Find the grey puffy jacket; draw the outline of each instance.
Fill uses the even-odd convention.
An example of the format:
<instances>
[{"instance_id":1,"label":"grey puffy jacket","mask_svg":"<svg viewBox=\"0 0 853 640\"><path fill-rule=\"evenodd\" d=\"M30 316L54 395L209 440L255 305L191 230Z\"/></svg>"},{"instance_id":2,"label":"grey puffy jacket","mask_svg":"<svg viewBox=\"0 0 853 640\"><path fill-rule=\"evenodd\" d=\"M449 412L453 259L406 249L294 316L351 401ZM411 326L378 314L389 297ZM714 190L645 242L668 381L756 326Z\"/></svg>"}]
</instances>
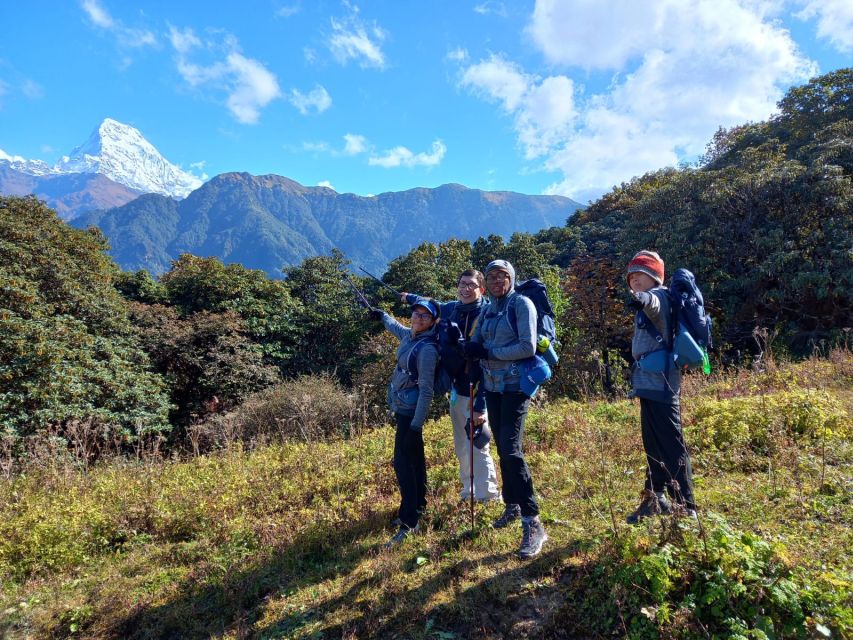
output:
<instances>
[{"instance_id":1,"label":"grey puffy jacket","mask_svg":"<svg viewBox=\"0 0 853 640\"><path fill-rule=\"evenodd\" d=\"M413 416L411 428L422 431L434 393L434 377L438 359L438 349L433 339L436 334L436 325L414 337L411 330L384 312L382 320L387 330L399 338L401 342L396 352L397 362L390 384L388 401L391 410L402 415ZM428 341L419 350L417 356L417 365L418 379L417 384L413 381L407 369L410 354L416 343L424 340Z\"/></svg>"},{"instance_id":2,"label":"grey puffy jacket","mask_svg":"<svg viewBox=\"0 0 853 640\"><path fill-rule=\"evenodd\" d=\"M471 340L482 344L488 351L488 359L479 361L483 372L483 384L488 392L520 391L521 370L519 362L535 355L535 348L537 316L535 307L532 301L512 289L502 298L490 297L490 304L485 306L481 312L476 328ZM510 306L514 307L516 330L509 319Z\"/></svg>"},{"instance_id":3,"label":"grey puffy jacket","mask_svg":"<svg viewBox=\"0 0 853 640\"><path fill-rule=\"evenodd\" d=\"M636 362L649 353L665 347L662 343L658 342L655 335L636 322L632 343L632 354L635 361L632 371L632 396L669 404L678 404L681 379L680 370L673 364L669 368L669 377L662 372L644 371L637 366ZM666 287L657 287L650 290L651 296L647 305L643 308L643 312L662 336L670 336L670 302Z\"/></svg>"}]
</instances>

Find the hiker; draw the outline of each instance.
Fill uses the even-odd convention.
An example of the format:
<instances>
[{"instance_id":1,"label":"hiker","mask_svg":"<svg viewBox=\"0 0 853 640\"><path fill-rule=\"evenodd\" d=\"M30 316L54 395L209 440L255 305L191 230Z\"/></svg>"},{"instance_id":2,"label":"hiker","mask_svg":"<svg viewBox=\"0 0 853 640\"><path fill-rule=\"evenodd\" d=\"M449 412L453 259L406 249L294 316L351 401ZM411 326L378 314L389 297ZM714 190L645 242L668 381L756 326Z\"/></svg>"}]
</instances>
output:
<instances>
[{"instance_id":1,"label":"hiker","mask_svg":"<svg viewBox=\"0 0 853 640\"><path fill-rule=\"evenodd\" d=\"M395 417L396 427L393 462L401 498L398 514L399 529L385 547L391 547L402 542L410 533L417 530L420 517L426 506L427 475L422 431L434 393L433 389L434 375L438 359L438 348L434 339L440 312L438 304L432 299L416 298L411 305L411 328L406 327L380 309L371 309L368 315L373 320L382 321L386 329L400 339L400 345L396 351L397 365L392 375L389 396L390 407ZM415 358L419 374L415 382L410 375L408 362L413 350L417 350Z\"/></svg>"},{"instance_id":2,"label":"hiker","mask_svg":"<svg viewBox=\"0 0 853 640\"><path fill-rule=\"evenodd\" d=\"M681 377L680 369L672 362L667 341L660 336L673 336L670 298L664 285L664 262L657 252L643 250L634 255L627 267L627 283L634 300L628 305L637 311L632 346L633 363L631 375L632 390L628 396L640 398L641 432L647 460L647 474L640 504L627 518L628 524L635 524L649 516L672 513L674 508L692 517L696 516L690 458L682 435L679 397ZM660 351L662 366L644 365L649 355ZM667 493L676 502L674 506L667 497Z\"/></svg>"},{"instance_id":3,"label":"hiker","mask_svg":"<svg viewBox=\"0 0 853 640\"><path fill-rule=\"evenodd\" d=\"M515 269L506 260L494 260L486 266L485 279L490 302L481 311L474 334L464 346L466 356L479 359L483 373L483 382L486 392L486 405L492 431L496 440L502 477L502 493L505 504L504 512L493 524L493 528L504 528L521 517L523 534L519 557L528 558L538 555L548 537L539 516L539 506L535 497L531 474L523 454L522 441L525 421L531 398L521 390L522 361L530 359L536 353L537 321L536 308L531 300L515 291ZM509 319L514 314L514 322Z\"/></svg>"},{"instance_id":4,"label":"hiker","mask_svg":"<svg viewBox=\"0 0 853 640\"><path fill-rule=\"evenodd\" d=\"M471 446L468 429L469 383L473 383L475 391L473 406L473 425L483 431L487 429L487 417L485 403L485 391L482 384L482 374L478 361L469 359L463 368L453 372L449 411L453 430L455 451L460 467L459 475L462 486L460 498L463 502L471 498L471 454L473 449L474 500L486 503L500 498L494 462L487 442L483 447ZM479 270L469 269L462 272L457 283L457 300L440 304L440 319L456 323L462 333L463 339L468 340L473 332L480 312L485 302L483 295L485 291L484 276ZM411 304L418 298L417 294L402 292L401 301Z\"/></svg>"}]
</instances>

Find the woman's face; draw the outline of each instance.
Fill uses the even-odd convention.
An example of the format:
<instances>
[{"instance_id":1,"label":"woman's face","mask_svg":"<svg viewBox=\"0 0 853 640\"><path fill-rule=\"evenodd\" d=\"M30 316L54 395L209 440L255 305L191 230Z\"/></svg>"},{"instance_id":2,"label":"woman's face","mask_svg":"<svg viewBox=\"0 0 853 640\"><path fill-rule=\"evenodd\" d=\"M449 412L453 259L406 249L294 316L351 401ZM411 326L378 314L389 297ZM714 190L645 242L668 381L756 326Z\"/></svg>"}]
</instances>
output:
<instances>
[{"instance_id":1,"label":"woman's face","mask_svg":"<svg viewBox=\"0 0 853 640\"><path fill-rule=\"evenodd\" d=\"M471 276L462 276L458 283L457 294L458 300L464 304L474 303L482 296L484 289L481 288L479 283L475 277Z\"/></svg>"},{"instance_id":2,"label":"woman's face","mask_svg":"<svg viewBox=\"0 0 853 640\"><path fill-rule=\"evenodd\" d=\"M427 308L417 305L412 310L411 319L412 329L413 333L417 334L430 329L435 322L435 320Z\"/></svg>"},{"instance_id":3,"label":"woman's face","mask_svg":"<svg viewBox=\"0 0 853 640\"><path fill-rule=\"evenodd\" d=\"M494 296L498 298L502 297L508 293L511 287L510 274L503 269L492 269L486 277L486 285L490 293Z\"/></svg>"}]
</instances>

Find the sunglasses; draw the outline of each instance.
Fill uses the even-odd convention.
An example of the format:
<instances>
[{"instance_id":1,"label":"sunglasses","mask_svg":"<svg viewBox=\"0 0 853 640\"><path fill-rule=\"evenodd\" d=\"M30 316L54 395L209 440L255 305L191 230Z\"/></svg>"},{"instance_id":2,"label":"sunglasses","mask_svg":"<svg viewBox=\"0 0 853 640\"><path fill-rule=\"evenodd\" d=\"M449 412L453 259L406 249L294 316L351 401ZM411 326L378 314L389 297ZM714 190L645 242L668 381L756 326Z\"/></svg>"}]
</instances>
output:
<instances>
[{"instance_id":1,"label":"sunglasses","mask_svg":"<svg viewBox=\"0 0 853 640\"><path fill-rule=\"evenodd\" d=\"M434 317L428 312L424 312L412 311L411 318L417 318L423 321L431 320Z\"/></svg>"}]
</instances>

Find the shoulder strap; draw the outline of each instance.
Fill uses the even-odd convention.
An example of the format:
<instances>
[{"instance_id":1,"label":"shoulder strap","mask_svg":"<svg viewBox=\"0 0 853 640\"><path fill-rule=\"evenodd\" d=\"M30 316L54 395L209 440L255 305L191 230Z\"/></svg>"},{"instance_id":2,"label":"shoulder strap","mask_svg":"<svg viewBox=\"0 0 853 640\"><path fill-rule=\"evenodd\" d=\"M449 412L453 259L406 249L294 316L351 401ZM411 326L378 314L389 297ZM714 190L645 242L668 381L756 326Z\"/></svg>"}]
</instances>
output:
<instances>
[{"instance_id":1,"label":"shoulder strap","mask_svg":"<svg viewBox=\"0 0 853 640\"><path fill-rule=\"evenodd\" d=\"M417 364L417 357L422 347L427 343L434 343L437 349L438 349L437 337L432 337L416 340L407 357L407 372L412 382L417 383L419 379Z\"/></svg>"},{"instance_id":2,"label":"shoulder strap","mask_svg":"<svg viewBox=\"0 0 853 640\"><path fill-rule=\"evenodd\" d=\"M514 333L518 334L517 318L515 306L519 302L519 298L524 295L514 291L512 295L513 297L508 301L507 308L507 319Z\"/></svg>"}]
</instances>

